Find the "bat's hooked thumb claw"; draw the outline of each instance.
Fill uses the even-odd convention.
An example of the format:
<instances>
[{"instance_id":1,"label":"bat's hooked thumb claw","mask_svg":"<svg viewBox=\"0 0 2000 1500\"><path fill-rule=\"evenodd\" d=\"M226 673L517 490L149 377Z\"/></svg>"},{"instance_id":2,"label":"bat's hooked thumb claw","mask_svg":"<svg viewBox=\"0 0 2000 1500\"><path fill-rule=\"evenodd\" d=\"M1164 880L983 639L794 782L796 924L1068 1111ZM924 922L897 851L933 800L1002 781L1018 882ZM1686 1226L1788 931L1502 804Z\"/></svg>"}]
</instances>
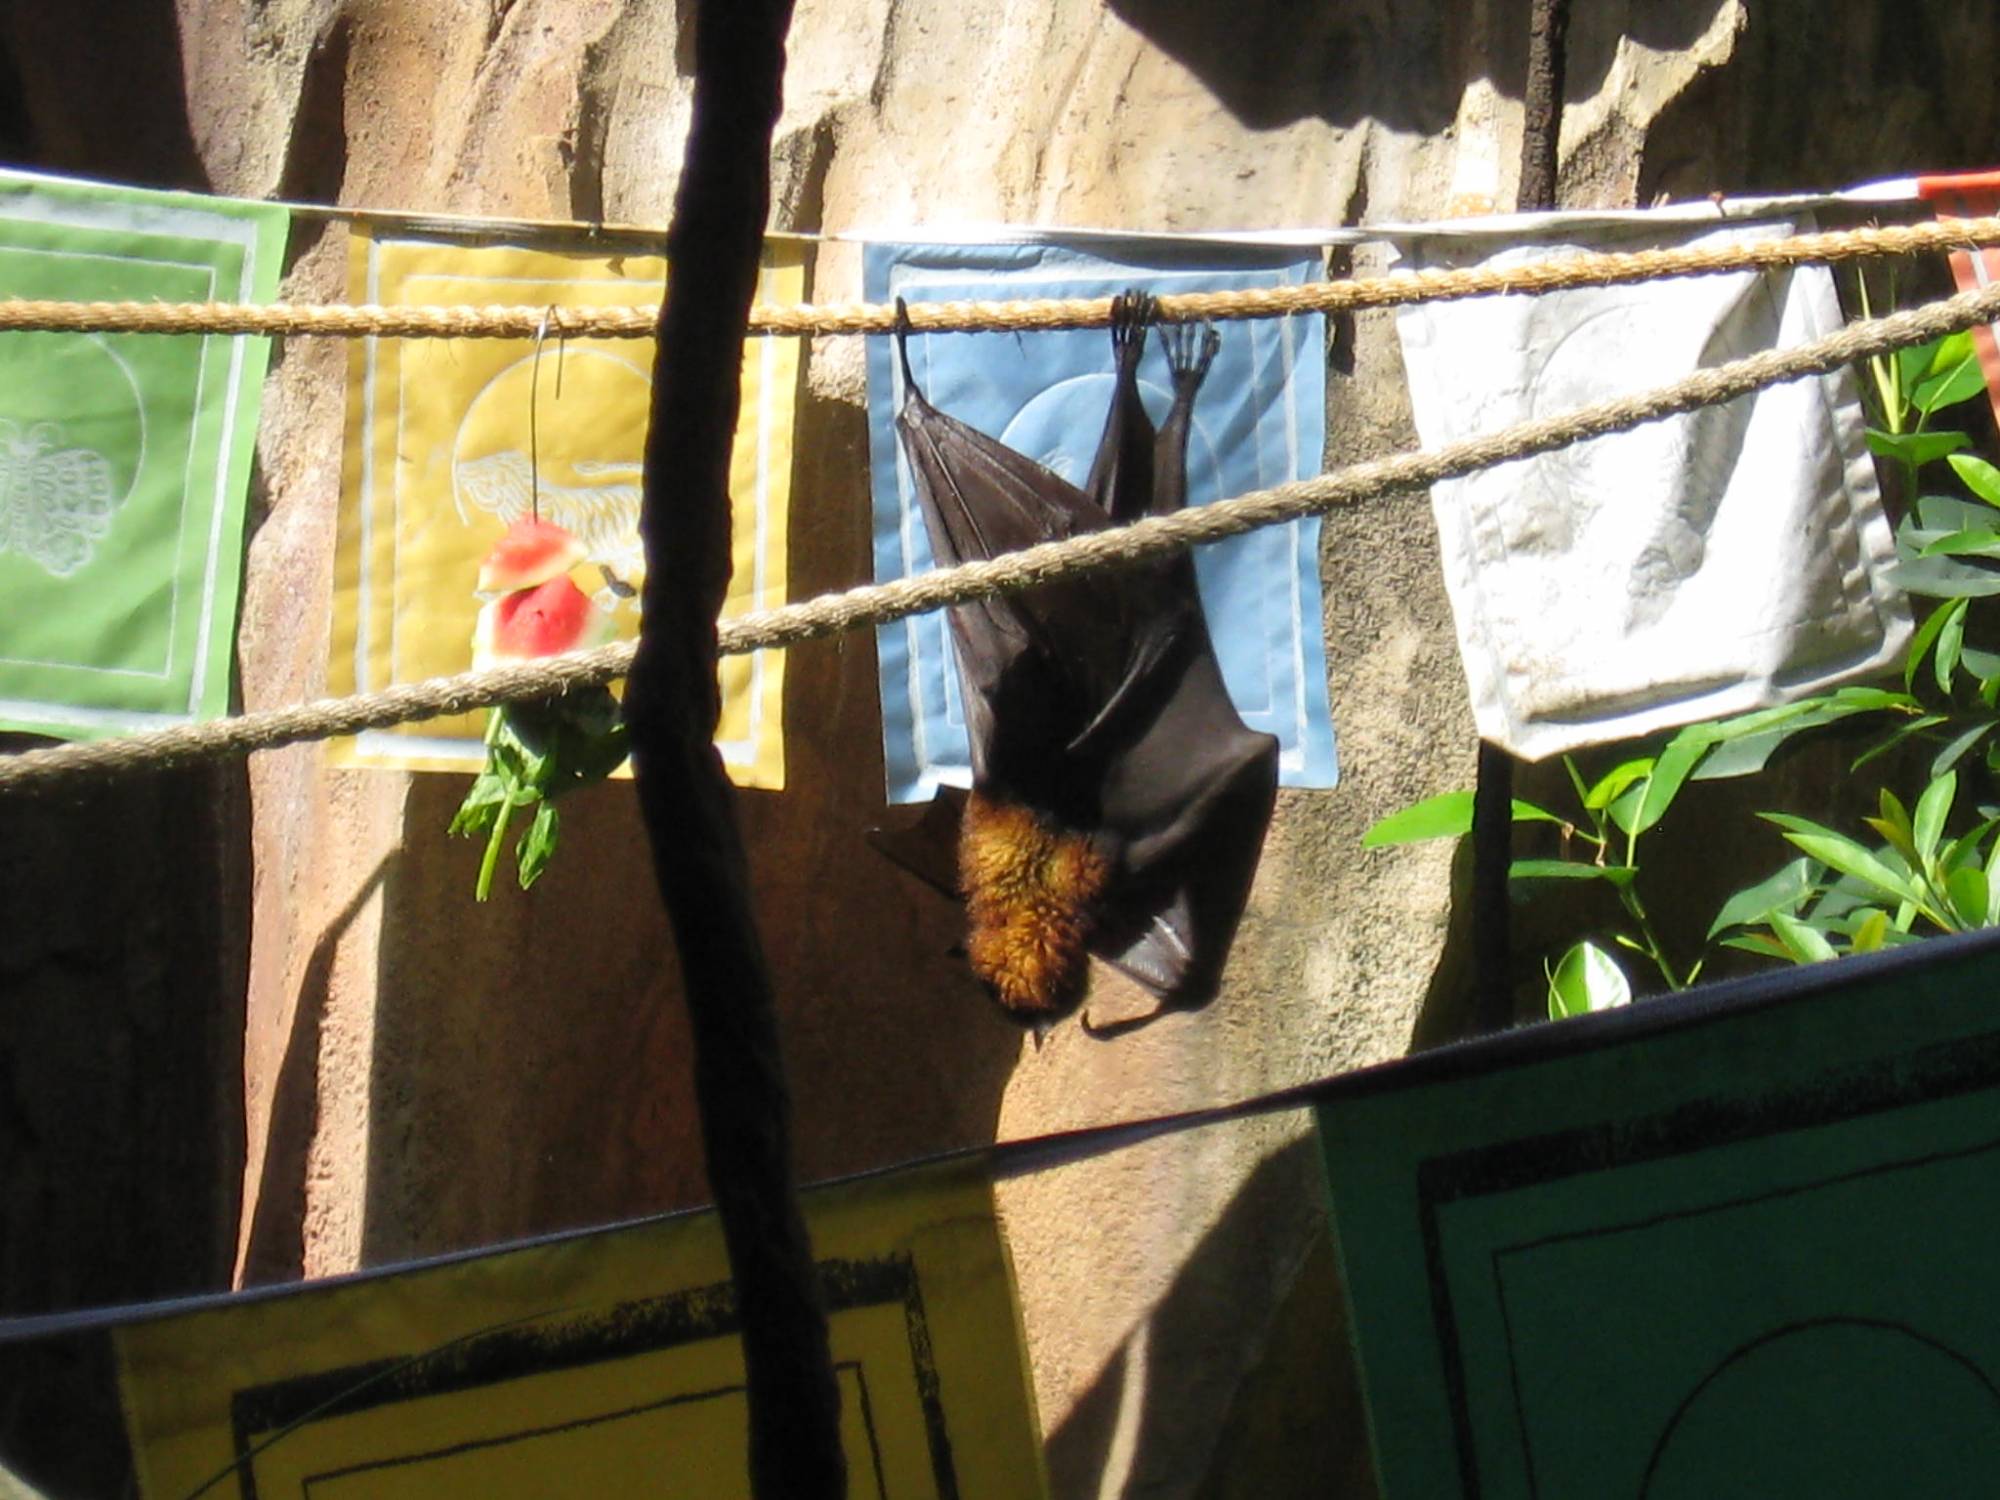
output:
<instances>
[{"instance_id":1,"label":"bat's hooked thumb claw","mask_svg":"<svg viewBox=\"0 0 2000 1500\"><path fill-rule=\"evenodd\" d=\"M1180 1008L1161 1003L1154 1009L1139 1015L1120 1018L1100 1024L1093 1021L1087 1011L1079 1017L1079 1025L1085 1034L1096 1040L1111 1040L1143 1028L1175 1012Z\"/></svg>"},{"instance_id":2,"label":"bat's hooked thumb claw","mask_svg":"<svg viewBox=\"0 0 2000 1500\"><path fill-rule=\"evenodd\" d=\"M917 390L910 363L908 348L908 339L913 330L905 299L899 295L895 300L895 312L894 331L906 392L913 392Z\"/></svg>"}]
</instances>

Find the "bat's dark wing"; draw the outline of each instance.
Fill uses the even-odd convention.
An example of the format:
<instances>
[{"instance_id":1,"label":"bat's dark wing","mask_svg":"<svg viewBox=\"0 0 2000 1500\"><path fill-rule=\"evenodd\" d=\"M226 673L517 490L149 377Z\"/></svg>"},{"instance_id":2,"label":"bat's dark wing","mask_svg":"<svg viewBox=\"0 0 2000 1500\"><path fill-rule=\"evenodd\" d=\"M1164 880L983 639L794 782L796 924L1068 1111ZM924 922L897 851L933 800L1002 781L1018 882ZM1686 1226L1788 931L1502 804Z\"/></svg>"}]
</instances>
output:
<instances>
[{"instance_id":1,"label":"bat's dark wing","mask_svg":"<svg viewBox=\"0 0 2000 1500\"><path fill-rule=\"evenodd\" d=\"M951 608L949 618L960 674L975 783L1016 799L1069 811L1072 821L1088 818L1094 808L1069 804L1090 789L1060 764L1066 744L1103 709L1130 674L1134 600L1124 594L1069 582L1055 584ZM936 562L947 567L1111 526L1110 514L1088 495L1043 466L929 405L910 370L906 334L898 333L905 392L897 426Z\"/></svg>"},{"instance_id":2,"label":"bat's dark wing","mask_svg":"<svg viewBox=\"0 0 2000 1500\"><path fill-rule=\"evenodd\" d=\"M1229 701L1200 609L1191 561L1185 556L1056 583L951 609L977 794L997 804L1028 808L1043 823L1087 838L1111 860L1111 875L1089 912L1088 947L1129 972L1168 1005L1193 1006L1211 999L1251 882L1275 795L1277 742L1245 727ZM1137 371L1152 305L1137 297L1121 299L1112 334L1119 354L1113 402L1086 491L929 405L916 385L903 344L904 399L897 422L937 561L947 566L1180 508L1185 499L1185 453L1193 399L1215 349L1213 332L1171 331L1168 342L1176 394L1165 427L1156 433L1138 398ZM1036 1020L1074 1005L1075 996L1039 1003Z\"/></svg>"}]
</instances>

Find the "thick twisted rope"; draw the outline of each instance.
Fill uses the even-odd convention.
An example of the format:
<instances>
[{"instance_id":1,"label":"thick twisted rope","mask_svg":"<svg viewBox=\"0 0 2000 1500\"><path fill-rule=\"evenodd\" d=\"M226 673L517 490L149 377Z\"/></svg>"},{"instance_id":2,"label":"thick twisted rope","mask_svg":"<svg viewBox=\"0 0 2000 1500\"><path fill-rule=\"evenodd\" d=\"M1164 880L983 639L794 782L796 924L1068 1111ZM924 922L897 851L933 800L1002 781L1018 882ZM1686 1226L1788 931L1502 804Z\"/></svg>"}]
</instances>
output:
<instances>
[{"instance_id":1,"label":"thick twisted rope","mask_svg":"<svg viewBox=\"0 0 2000 1500\"><path fill-rule=\"evenodd\" d=\"M1035 546L995 558L744 615L719 625L720 651L727 655L786 646L1093 571L1142 563L1183 549L1399 491L1413 490L1730 399L2000 319L2000 284L1850 327L1813 343L1751 356L1636 395L1612 399L1427 452L1392 455L1313 478L1112 529ZM79 774L165 766L361 732L508 702L544 698L619 678L628 671L634 647L623 644L398 686L374 693L320 701L100 741L65 745L0 758L0 793Z\"/></svg>"},{"instance_id":2,"label":"thick twisted rope","mask_svg":"<svg viewBox=\"0 0 2000 1500\"><path fill-rule=\"evenodd\" d=\"M1273 318L1298 313L1330 313L1508 293L1532 294L1560 289L1784 267L2000 244L2000 216L1852 229L1731 245L1585 254L1508 268L1440 268L1289 286L1161 295L1158 314L1165 322ZM13 300L0 302L0 331L67 331L420 338L651 337L658 312L653 306L553 307L190 304ZM983 302L943 301L910 304L910 325L917 331L1016 331L1104 327L1110 320L1111 298ZM751 309L750 332L792 335L886 333L896 325L894 307L847 302L824 304L761 304Z\"/></svg>"}]
</instances>

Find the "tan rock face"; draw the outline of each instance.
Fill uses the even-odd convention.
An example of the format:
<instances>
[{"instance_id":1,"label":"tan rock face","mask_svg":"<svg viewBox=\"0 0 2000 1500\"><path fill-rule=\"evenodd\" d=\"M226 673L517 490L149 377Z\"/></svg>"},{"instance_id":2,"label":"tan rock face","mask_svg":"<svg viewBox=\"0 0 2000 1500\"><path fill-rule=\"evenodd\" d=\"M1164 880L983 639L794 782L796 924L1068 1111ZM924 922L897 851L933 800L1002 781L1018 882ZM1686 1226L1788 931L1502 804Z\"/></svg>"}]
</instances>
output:
<instances>
[{"instance_id":1,"label":"tan rock face","mask_svg":"<svg viewBox=\"0 0 2000 1500\"><path fill-rule=\"evenodd\" d=\"M676 980L629 785L600 788L573 803L556 869L533 894L471 903L475 848L443 837L462 779L332 771L314 746L252 762L248 848L197 892L145 898L235 902L228 868L249 876L249 988L241 1051L248 1136L237 1272L248 1281L316 1273L696 1202L705 1196ZM1360 854L1371 819L1471 778L1472 743L1422 495L1328 517L1322 555L1329 665L1344 777L1338 792L1284 794L1221 1000L1111 1043L1065 1027L1038 1051L994 1014L954 958L958 913L867 850L882 788L873 642L860 636L797 648L788 677L789 791L740 798L785 1018L802 1172L823 1177L948 1147L1220 1102L1397 1054L1406 1044L1448 924L1448 849ZM800 0L775 163L775 227L813 231L998 221L1179 230L1434 217L1512 202L1526 5L1520 0L1297 6L1278 1ZM0 37L21 74L35 160L56 169L379 207L662 223L671 206L688 112L688 0L180 0L180 76L145 74L172 45L129 59L79 54L59 30L17 14ZM1062 1496L1321 1493L1335 1471L1367 1487L1310 1142L1298 1117L1202 1131L1003 1187L1056 1489ZM1853 3L1625 0L1576 8L1563 139L1565 202L1602 205L1723 188L1827 185L1990 152L1995 18L1971 1L1903 6L1897 49L1863 48L1878 8ZM282 348L267 395L240 662L246 704L277 704L322 693L346 350L300 339ZM868 575L865 415L858 340L816 339L801 388L792 545L794 598L849 585ZM1371 315L1332 329L1328 459L1337 463L1412 444L1392 327ZM300 223L284 295L314 301L344 294L344 229ZM130 118L179 122L138 136L93 114L78 80L131 93ZM824 246L814 297L858 296L858 253ZM1292 1472L1270 1432L1307 1433L1332 1467ZM1860 50L1833 74L1790 41L1806 29ZM1905 104L1959 78L1962 109L1926 116ZM1298 1342L1272 1330L1330 1330L1305 1390ZM57 961L38 947L15 967L50 985ZM1880 132L1856 97L1896 103Z\"/></svg>"}]
</instances>

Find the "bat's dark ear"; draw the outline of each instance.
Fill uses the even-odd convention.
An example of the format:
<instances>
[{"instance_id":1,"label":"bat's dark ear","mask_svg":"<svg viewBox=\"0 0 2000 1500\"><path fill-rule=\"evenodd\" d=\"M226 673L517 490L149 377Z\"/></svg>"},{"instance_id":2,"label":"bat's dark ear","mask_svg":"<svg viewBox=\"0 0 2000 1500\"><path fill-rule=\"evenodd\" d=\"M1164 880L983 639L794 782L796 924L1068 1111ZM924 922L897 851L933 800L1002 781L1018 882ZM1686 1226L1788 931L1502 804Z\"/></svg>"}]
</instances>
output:
<instances>
[{"instance_id":1,"label":"bat's dark ear","mask_svg":"<svg viewBox=\"0 0 2000 1500\"><path fill-rule=\"evenodd\" d=\"M966 794L953 787L941 787L931 801L914 814L909 808L889 808L882 824L866 829L865 838L875 850L948 897L956 899L959 893L958 842Z\"/></svg>"}]
</instances>

